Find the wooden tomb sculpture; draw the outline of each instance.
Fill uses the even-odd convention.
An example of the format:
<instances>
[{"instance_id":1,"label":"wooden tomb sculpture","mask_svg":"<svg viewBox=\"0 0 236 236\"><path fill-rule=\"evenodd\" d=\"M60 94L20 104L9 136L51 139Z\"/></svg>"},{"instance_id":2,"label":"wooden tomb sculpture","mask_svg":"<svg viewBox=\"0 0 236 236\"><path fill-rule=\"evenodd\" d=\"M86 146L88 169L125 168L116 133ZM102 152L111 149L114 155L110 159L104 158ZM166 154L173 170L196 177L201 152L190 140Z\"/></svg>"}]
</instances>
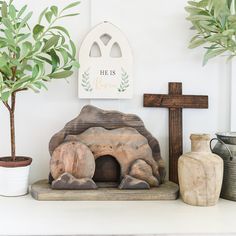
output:
<instances>
[{"instance_id":1,"label":"wooden tomb sculpture","mask_svg":"<svg viewBox=\"0 0 236 236\"><path fill-rule=\"evenodd\" d=\"M146 129L141 119L135 115L129 115L114 111L105 111L92 106L85 106L82 110L78 117L71 121L59 132L52 137L49 146L51 156L50 167L50 181L52 189L96 189L103 183L104 186L114 183L121 189L148 189L151 187L157 187L164 181L165 175L165 170L164 163L161 157L159 143Z\"/></svg>"}]
</instances>

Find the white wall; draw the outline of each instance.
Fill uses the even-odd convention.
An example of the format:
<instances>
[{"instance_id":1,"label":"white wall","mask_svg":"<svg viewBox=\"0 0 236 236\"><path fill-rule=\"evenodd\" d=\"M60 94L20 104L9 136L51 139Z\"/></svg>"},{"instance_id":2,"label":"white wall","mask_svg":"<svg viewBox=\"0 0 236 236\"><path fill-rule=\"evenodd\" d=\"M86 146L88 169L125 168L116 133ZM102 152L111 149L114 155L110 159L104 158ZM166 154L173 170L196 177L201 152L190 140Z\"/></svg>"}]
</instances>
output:
<instances>
[{"instance_id":1,"label":"white wall","mask_svg":"<svg viewBox=\"0 0 236 236\"><path fill-rule=\"evenodd\" d=\"M230 123L229 102L229 91L230 73L229 66L225 63L223 57L210 62L206 67L201 67L203 49L191 50L187 49L188 42L191 37L190 24L185 20L186 14L184 10L186 0L171 1L171 5L168 1L160 0L82 0L80 7L80 16L68 19L62 23L71 33L73 39L79 47L81 41L90 27L104 20L110 20L122 29L129 39L134 54L135 90L133 100L117 101L100 101L78 100L77 95L77 72L71 78L69 84L64 81L54 81L49 86L49 92L43 92L39 94L34 94L30 92L23 93L18 97L16 114L17 134L17 147L18 155L27 155L34 158L31 175L31 181L41 178L46 178L48 174L48 166L50 157L48 151L48 143L52 135L63 127L66 122L77 116L83 105L91 104L106 108L118 109L124 112L136 113L143 119L147 127L160 142L163 158L168 161L168 111L164 109L150 108L142 108L143 93L167 93L169 81L183 82L183 93L188 94L208 94L210 99L210 106L208 110L184 110L184 148L186 152L190 147L189 137L190 133L199 133L204 132L213 134L217 131L224 131L229 130ZM1 105L0 110L1 117L0 126L0 156L8 155L10 150L9 143L8 114ZM27 3L34 12L32 22L36 22L38 13L48 5L50 1L16 0L19 6ZM49 4L65 5L65 0L51 0Z\"/></svg>"}]
</instances>

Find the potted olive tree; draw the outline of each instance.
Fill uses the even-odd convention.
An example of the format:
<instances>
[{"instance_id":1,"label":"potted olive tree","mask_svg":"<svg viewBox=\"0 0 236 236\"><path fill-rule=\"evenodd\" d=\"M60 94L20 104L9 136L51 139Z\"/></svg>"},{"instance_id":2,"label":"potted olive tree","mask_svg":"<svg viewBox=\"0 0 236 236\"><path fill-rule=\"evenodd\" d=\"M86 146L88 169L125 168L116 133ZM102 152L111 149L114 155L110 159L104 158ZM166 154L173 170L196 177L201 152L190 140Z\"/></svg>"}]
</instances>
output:
<instances>
[{"instance_id":1,"label":"potted olive tree","mask_svg":"<svg viewBox=\"0 0 236 236\"><path fill-rule=\"evenodd\" d=\"M185 8L189 15L187 19L192 22L192 29L196 32L194 36L190 42L189 48L195 48L204 45L206 50L204 57L203 64L204 66L208 61L208 60L217 56L222 55L227 55L229 60L236 56L236 0L198 0L196 1L188 1L188 6Z\"/></svg>"},{"instance_id":2,"label":"potted olive tree","mask_svg":"<svg viewBox=\"0 0 236 236\"><path fill-rule=\"evenodd\" d=\"M75 45L71 39L68 31L63 27L56 23L61 19L79 14L67 12L72 8L77 6L80 2L75 2L70 4L60 11L57 6L52 6L45 9L40 15L37 23L32 29L28 22L33 13L27 10L27 4L20 9L16 8L12 0L8 2L4 1L0 1L0 60L0 101L5 106L9 113L10 122L11 152L10 156L0 158L0 195L9 196L17 196L26 194L28 190L28 183L29 167L32 161L30 157L16 156L15 131L15 118L16 100L18 93L28 90L32 90L38 93L42 88L47 89L46 83L56 79L61 79L69 77L73 74L73 69L79 66L76 60L76 49Z\"/></svg>"}]
</instances>

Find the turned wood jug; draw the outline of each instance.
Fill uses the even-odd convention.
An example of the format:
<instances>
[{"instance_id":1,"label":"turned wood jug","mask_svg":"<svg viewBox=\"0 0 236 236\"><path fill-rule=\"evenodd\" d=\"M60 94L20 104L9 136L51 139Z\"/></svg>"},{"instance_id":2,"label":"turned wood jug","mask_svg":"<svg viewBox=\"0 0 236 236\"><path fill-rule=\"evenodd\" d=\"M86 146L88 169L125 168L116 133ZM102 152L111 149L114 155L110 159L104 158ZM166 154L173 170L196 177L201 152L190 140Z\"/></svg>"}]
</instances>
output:
<instances>
[{"instance_id":1,"label":"turned wood jug","mask_svg":"<svg viewBox=\"0 0 236 236\"><path fill-rule=\"evenodd\" d=\"M178 173L179 177L180 193L184 202L191 205L200 206L211 206L216 204L219 198L220 193L222 184L223 174L223 162L222 158L215 154L211 153L210 148L210 135L204 134L200 135L196 134L192 134L190 138L192 148L191 152L185 154L180 157L178 163Z\"/></svg>"}]
</instances>

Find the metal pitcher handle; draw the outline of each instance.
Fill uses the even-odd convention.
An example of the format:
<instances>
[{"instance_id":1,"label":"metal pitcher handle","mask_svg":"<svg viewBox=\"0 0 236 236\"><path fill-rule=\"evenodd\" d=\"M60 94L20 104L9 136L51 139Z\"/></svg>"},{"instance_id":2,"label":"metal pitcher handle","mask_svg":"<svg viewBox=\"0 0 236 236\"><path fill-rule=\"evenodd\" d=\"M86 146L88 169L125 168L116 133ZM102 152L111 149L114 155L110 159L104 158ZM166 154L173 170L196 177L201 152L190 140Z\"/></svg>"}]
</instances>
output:
<instances>
[{"instance_id":1,"label":"metal pitcher handle","mask_svg":"<svg viewBox=\"0 0 236 236\"><path fill-rule=\"evenodd\" d=\"M220 142L223 146L225 146L226 149L229 153L231 162L233 160L233 156L232 153L228 147L221 139L217 138L213 138L212 140L211 138L210 144L210 148L212 152L213 153L214 153L213 150L212 146L212 142L216 140Z\"/></svg>"}]
</instances>

